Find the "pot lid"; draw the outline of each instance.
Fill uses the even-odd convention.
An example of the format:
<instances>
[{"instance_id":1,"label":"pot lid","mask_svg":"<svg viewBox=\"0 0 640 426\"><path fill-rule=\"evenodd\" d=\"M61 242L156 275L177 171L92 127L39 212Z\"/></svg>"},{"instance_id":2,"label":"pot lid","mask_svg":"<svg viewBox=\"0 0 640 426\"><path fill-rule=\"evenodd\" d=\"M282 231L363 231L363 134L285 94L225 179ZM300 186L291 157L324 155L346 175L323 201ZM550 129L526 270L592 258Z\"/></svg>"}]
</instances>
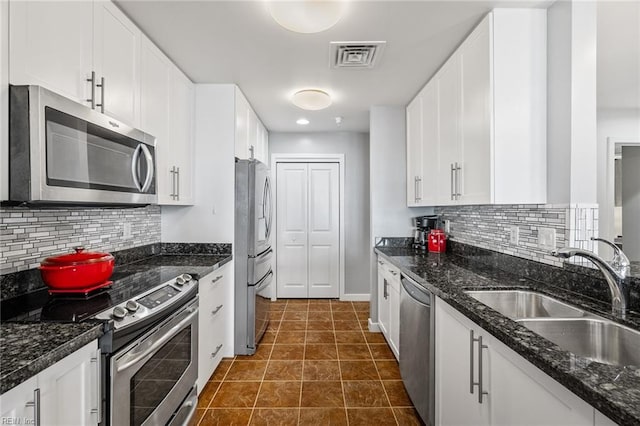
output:
<instances>
[{"instance_id":1,"label":"pot lid","mask_svg":"<svg viewBox=\"0 0 640 426\"><path fill-rule=\"evenodd\" d=\"M85 247L75 247L75 253L71 253L47 258L42 261L40 265L58 266L75 265L79 265L91 263L108 261L113 259L112 254L101 252L91 252L85 251Z\"/></svg>"}]
</instances>

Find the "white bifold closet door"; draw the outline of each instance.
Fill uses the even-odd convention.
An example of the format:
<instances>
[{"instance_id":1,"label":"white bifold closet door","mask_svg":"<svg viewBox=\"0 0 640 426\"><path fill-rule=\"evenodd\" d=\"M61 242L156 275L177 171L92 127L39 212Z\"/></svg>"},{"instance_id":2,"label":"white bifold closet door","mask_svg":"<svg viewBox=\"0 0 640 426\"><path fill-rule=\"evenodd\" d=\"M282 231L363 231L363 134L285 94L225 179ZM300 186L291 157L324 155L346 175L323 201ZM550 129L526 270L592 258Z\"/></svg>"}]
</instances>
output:
<instances>
[{"instance_id":1,"label":"white bifold closet door","mask_svg":"<svg viewBox=\"0 0 640 426\"><path fill-rule=\"evenodd\" d=\"M339 199L339 163L277 163L277 170L277 298L339 298Z\"/></svg>"}]
</instances>

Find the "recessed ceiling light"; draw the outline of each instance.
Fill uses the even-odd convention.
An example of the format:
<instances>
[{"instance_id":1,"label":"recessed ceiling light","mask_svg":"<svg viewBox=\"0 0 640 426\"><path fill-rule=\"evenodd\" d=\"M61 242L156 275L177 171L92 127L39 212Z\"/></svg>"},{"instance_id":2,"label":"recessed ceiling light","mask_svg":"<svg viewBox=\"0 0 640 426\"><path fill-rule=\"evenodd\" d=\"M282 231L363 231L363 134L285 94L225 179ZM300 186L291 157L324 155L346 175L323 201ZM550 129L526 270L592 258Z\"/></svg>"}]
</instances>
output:
<instances>
[{"instance_id":1,"label":"recessed ceiling light","mask_svg":"<svg viewBox=\"0 0 640 426\"><path fill-rule=\"evenodd\" d=\"M330 95L322 90L312 89L305 89L307 90L302 90L295 93L292 98L292 102L301 109L310 110L320 110L326 108L331 105L332 101Z\"/></svg>"},{"instance_id":2,"label":"recessed ceiling light","mask_svg":"<svg viewBox=\"0 0 640 426\"><path fill-rule=\"evenodd\" d=\"M309 120L305 118L301 118L296 121L296 123L299 125L307 125L309 124Z\"/></svg>"},{"instance_id":3,"label":"recessed ceiling light","mask_svg":"<svg viewBox=\"0 0 640 426\"><path fill-rule=\"evenodd\" d=\"M342 17L346 8L346 1L342 0L311 0L281 1L276 0L268 2L268 7L272 17L277 23L286 29L294 32L303 33L316 33L324 31L334 26Z\"/></svg>"}]
</instances>

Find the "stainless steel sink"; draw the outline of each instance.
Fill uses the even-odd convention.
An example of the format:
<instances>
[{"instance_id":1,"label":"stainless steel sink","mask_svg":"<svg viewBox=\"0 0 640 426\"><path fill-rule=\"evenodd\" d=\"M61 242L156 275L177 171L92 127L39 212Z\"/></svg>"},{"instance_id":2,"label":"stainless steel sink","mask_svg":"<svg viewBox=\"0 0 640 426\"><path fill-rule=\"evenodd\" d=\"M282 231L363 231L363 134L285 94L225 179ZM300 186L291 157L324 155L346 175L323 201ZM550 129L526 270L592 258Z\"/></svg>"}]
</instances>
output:
<instances>
[{"instance_id":1,"label":"stainless steel sink","mask_svg":"<svg viewBox=\"0 0 640 426\"><path fill-rule=\"evenodd\" d=\"M534 332L554 343L563 349L582 357L606 364L623 366L630 365L640 366L640 332L628 328L605 319L595 317L591 318L569 319L524 319L516 321Z\"/></svg>"},{"instance_id":2,"label":"stainless steel sink","mask_svg":"<svg viewBox=\"0 0 640 426\"><path fill-rule=\"evenodd\" d=\"M485 291L466 291L467 294L505 316L514 320L528 318L544 318L548 317L577 318L585 316L585 312L580 309L539 293L522 290L489 290Z\"/></svg>"}]
</instances>

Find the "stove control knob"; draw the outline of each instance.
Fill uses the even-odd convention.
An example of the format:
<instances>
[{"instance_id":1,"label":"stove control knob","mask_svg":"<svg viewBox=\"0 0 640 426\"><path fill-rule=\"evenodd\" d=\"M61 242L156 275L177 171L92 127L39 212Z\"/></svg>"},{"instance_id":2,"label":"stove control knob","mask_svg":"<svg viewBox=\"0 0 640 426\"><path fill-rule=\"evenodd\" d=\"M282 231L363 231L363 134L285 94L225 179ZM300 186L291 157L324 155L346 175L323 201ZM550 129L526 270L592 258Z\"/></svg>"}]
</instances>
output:
<instances>
[{"instance_id":1,"label":"stove control knob","mask_svg":"<svg viewBox=\"0 0 640 426\"><path fill-rule=\"evenodd\" d=\"M182 276L178 276L175 281L175 284L179 286L183 286L186 282L186 281Z\"/></svg>"},{"instance_id":2,"label":"stove control knob","mask_svg":"<svg viewBox=\"0 0 640 426\"><path fill-rule=\"evenodd\" d=\"M120 306L116 306L113 310L112 314L113 318L119 321L125 318L127 314L127 310Z\"/></svg>"},{"instance_id":3,"label":"stove control knob","mask_svg":"<svg viewBox=\"0 0 640 426\"><path fill-rule=\"evenodd\" d=\"M182 278L187 282L191 281L194 278L189 274L182 274Z\"/></svg>"},{"instance_id":4,"label":"stove control knob","mask_svg":"<svg viewBox=\"0 0 640 426\"><path fill-rule=\"evenodd\" d=\"M125 306L128 311L132 313L136 312L139 308L139 304L135 301L134 300L130 300L126 302Z\"/></svg>"}]
</instances>

